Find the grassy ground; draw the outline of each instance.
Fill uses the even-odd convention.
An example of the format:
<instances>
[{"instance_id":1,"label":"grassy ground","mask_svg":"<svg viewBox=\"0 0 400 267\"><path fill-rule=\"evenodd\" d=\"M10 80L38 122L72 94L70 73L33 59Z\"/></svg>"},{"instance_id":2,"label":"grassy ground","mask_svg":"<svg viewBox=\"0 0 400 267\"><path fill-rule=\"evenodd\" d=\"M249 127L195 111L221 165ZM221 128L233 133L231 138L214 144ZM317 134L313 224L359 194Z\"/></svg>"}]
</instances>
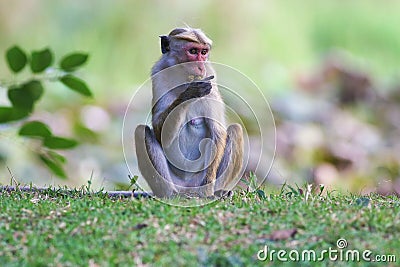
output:
<instances>
[{"instance_id":1,"label":"grassy ground","mask_svg":"<svg viewBox=\"0 0 400 267\"><path fill-rule=\"evenodd\" d=\"M231 198L224 199L203 207L189 208L173 207L152 199L112 199L103 194L89 194L79 190L68 192L61 190L50 190L39 193L8 192L0 191L0 266L132 266L137 265L164 266L276 266L277 254L274 254L274 263L268 259L264 262L257 260L257 253L267 245L269 251L282 249L292 256L297 256L292 250L298 250L301 256L303 250L316 250L318 259L322 250L337 249L337 240L343 238L347 240L348 245L342 252L350 250L372 250L372 257L379 254L391 254L396 256L398 265L400 261L400 199L394 196L386 197L375 195L364 197L333 192L322 195L316 193L304 194L288 187L275 194L251 193L244 191L238 192ZM328 254L324 254L325 260L317 263L306 261L303 265L326 265L330 266L371 265L365 262L335 262L329 260ZM381 263L373 262L374 266L395 266L397 263ZM287 265L299 265L295 261ZM289 230L280 232L276 230Z\"/></svg>"}]
</instances>

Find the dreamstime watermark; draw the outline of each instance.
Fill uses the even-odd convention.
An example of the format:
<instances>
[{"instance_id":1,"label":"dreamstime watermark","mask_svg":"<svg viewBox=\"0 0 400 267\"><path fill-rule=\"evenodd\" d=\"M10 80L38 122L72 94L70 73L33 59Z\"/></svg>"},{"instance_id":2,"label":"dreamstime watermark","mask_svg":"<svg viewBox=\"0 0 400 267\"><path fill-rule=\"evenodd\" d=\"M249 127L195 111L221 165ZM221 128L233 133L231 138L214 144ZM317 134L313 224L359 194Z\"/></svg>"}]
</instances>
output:
<instances>
[{"instance_id":1,"label":"dreamstime watermark","mask_svg":"<svg viewBox=\"0 0 400 267\"><path fill-rule=\"evenodd\" d=\"M298 251L300 250L293 249L289 251L281 249L279 250L272 249L266 244L263 249L260 249L257 253L257 259L260 261L271 261L269 262L278 261L285 262L289 261L296 262L321 262L327 260L333 261L354 262L358 262L362 261L367 262L396 262L397 260L396 255L390 254L374 255L372 251L367 249L362 251L354 249L355 250L347 249L348 244L347 239L341 238L337 240L336 248L330 247L319 252L312 249Z\"/></svg>"}]
</instances>

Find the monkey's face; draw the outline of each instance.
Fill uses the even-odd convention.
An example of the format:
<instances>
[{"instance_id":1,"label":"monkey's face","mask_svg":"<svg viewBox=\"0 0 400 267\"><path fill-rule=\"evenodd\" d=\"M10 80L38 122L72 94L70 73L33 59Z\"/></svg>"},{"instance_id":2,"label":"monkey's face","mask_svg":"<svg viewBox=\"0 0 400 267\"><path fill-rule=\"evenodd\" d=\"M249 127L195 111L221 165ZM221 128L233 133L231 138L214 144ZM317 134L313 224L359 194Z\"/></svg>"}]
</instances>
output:
<instances>
[{"instance_id":1,"label":"monkey's face","mask_svg":"<svg viewBox=\"0 0 400 267\"><path fill-rule=\"evenodd\" d=\"M183 52L184 62L194 62L190 64L189 63L190 69L190 73L195 76L199 76L204 77L206 73L206 70L205 63L208 59L209 49L210 49L208 45L191 42L183 46Z\"/></svg>"}]
</instances>

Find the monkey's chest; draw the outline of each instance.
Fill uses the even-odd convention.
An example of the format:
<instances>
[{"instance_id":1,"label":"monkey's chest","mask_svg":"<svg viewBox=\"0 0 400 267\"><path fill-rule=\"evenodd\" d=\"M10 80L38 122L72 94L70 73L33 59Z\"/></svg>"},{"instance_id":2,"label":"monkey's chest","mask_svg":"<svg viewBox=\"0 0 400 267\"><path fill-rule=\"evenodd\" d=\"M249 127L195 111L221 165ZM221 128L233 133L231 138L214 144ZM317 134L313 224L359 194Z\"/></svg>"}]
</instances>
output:
<instances>
[{"instance_id":1,"label":"monkey's chest","mask_svg":"<svg viewBox=\"0 0 400 267\"><path fill-rule=\"evenodd\" d=\"M183 124L183 127L187 129L186 130L192 134L198 135L202 135L205 132L206 128L206 118L205 114L207 114L205 111L205 102L206 101L202 100L201 101L197 100L190 104L186 114L185 115L185 120Z\"/></svg>"},{"instance_id":2,"label":"monkey's chest","mask_svg":"<svg viewBox=\"0 0 400 267\"><path fill-rule=\"evenodd\" d=\"M188 127L196 129L201 128L203 128L205 125L205 119L202 117L196 117L198 118L193 118L188 121Z\"/></svg>"},{"instance_id":3,"label":"monkey's chest","mask_svg":"<svg viewBox=\"0 0 400 267\"><path fill-rule=\"evenodd\" d=\"M192 118L189 118L185 120L187 121L183 124L179 134L180 138L186 139L185 140L187 145L188 144L193 143L197 143L207 136L207 126L204 117L196 117Z\"/></svg>"}]
</instances>

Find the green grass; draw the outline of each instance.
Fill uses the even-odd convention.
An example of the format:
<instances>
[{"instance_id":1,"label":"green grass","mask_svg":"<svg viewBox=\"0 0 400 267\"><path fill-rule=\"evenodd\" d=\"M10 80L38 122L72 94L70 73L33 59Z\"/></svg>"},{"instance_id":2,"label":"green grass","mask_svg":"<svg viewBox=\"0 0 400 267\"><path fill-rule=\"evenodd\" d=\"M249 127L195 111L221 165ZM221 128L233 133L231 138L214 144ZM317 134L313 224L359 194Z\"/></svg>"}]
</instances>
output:
<instances>
[{"instance_id":1,"label":"green grass","mask_svg":"<svg viewBox=\"0 0 400 267\"><path fill-rule=\"evenodd\" d=\"M0 191L0 266L96 266L131 266L143 264L155 266L271 266L277 263L257 261L256 253L266 245L271 249L297 250L314 249L318 252L328 248L336 249L336 241L340 238L345 238L348 242L347 249L370 250L375 254L394 254L400 262L400 201L398 197L392 196L386 197L375 195L364 197L333 192L321 195L314 192L306 197L293 188L286 187L279 192L268 194L239 191L231 198L224 199L203 207L183 208L166 205L153 199L112 199L103 194L84 194L80 191L49 190L39 193L8 192ZM297 228L297 234L289 238L273 241L270 236L274 231ZM354 263L334 262L327 260L316 264L329 266L368 265L364 262ZM380 266L391 266L387 262ZM299 263L287 263L294 266Z\"/></svg>"}]
</instances>

